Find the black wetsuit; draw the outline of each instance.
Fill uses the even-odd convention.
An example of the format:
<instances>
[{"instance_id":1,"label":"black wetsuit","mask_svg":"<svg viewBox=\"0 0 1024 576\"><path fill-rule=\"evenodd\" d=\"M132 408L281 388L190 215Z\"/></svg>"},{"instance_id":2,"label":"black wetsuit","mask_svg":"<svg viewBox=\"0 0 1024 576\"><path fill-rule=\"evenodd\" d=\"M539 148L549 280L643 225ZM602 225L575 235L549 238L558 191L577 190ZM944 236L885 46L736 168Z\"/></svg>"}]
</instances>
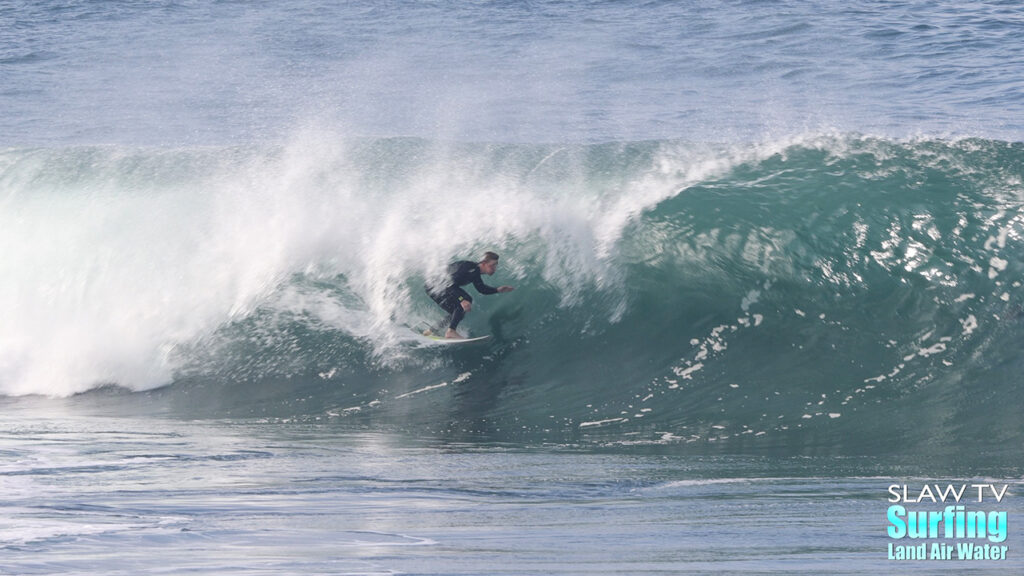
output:
<instances>
[{"instance_id":1,"label":"black wetsuit","mask_svg":"<svg viewBox=\"0 0 1024 576\"><path fill-rule=\"evenodd\" d=\"M466 313L461 304L464 301L472 302L472 297L460 287L472 283L480 294L488 295L497 293L497 289L486 284L482 281L479 263L468 261L459 261L448 265L449 282L441 288L435 289L428 285L426 289L429 296L443 309L451 315L449 325L450 329L455 330Z\"/></svg>"}]
</instances>

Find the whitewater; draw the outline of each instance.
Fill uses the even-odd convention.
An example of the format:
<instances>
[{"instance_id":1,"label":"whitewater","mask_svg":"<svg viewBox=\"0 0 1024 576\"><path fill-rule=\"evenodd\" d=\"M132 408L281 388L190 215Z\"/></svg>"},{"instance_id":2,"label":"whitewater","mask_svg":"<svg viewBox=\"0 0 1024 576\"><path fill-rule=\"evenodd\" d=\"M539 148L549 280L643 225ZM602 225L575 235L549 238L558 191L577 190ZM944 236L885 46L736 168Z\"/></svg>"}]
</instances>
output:
<instances>
[{"instance_id":1,"label":"whitewater","mask_svg":"<svg viewBox=\"0 0 1024 576\"><path fill-rule=\"evenodd\" d=\"M1008 485L1008 558L969 563L976 574L1019 571L1020 400L1024 327L1024 151L1020 13L1012 4L868 3L847 6L570 2L455 4L307 2L278 6L255 3L17 3L0 8L0 473L0 573L508 573L957 573L956 565L929 561L892 564L886 557L887 485L981 481ZM471 348L430 345L408 328L443 320L423 289L455 259L477 259L490 249L501 254L501 269L488 283L516 285L513 293L478 297L462 328L491 340Z\"/></svg>"}]
</instances>

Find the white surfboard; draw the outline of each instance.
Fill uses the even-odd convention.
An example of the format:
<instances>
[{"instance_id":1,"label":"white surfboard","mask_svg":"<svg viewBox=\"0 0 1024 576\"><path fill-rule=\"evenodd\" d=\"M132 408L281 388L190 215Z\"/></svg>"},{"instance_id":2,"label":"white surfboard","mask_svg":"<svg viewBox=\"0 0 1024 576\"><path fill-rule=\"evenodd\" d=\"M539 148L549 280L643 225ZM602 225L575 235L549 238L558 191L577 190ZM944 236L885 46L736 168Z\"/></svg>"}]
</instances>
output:
<instances>
[{"instance_id":1,"label":"white surfboard","mask_svg":"<svg viewBox=\"0 0 1024 576\"><path fill-rule=\"evenodd\" d=\"M441 344L465 344L474 342L478 342L489 339L491 335L487 335L470 338L446 338L442 336L432 335L420 335L425 338Z\"/></svg>"},{"instance_id":2,"label":"white surfboard","mask_svg":"<svg viewBox=\"0 0 1024 576\"><path fill-rule=\"evenodd\" d=\"M479 336L477 337L456 339L454 338L450 339L440 335L435 334L431 332L426 332L426 333L412 329L416 334L423 338L440 344L444 344L448 345L453 344L464 344L483 341L489 339L490 335Z\"/></svg>"}]
</instances>

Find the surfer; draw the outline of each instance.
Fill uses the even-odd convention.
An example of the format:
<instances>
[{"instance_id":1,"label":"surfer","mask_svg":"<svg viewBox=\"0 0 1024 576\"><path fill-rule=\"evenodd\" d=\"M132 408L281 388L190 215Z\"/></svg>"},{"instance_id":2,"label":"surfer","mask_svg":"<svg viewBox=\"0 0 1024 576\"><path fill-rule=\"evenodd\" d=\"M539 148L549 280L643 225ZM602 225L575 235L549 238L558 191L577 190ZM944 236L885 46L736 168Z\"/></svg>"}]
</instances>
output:
<instances>
[{"instance_id":1,"label":"surfer","mask_svg":"<svg viewBox=\"0 0 1024 576\"><path fill-rule=\"evenodd\" d=\"M495 253L488 251L480 262L464 261L456 261L447 267L448 281L443 287L437 288L427 285L426 290L429 296L444 310L450 314L450 319L445 338L464 338L455 330L466 313L472 309L472 297L461 287L471 283L479 293L485 295L509 292L515 289L511 286L491 287L483 282L481 274L493 275L498 265L499 256Z\"/></svg>"}]
</instances>

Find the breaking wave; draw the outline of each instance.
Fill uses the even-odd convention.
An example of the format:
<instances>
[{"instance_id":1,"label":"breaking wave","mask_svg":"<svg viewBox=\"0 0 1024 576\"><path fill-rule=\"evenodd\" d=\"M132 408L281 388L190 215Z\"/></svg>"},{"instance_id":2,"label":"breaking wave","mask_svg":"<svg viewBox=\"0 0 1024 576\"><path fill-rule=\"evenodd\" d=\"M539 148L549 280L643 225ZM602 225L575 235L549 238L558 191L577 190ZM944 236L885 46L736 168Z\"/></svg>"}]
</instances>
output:
<instances>
[{"instance_id":1,"label":"breaking wave","mask_svg":"<svg viewBox=\"0 0 1024 576\"><path fill-rule=\"evenodd\" d=\"M344 139L331 134L304 133L283 146L185 149L68 148L0 150L0 394L66 396L112 385L160 399L189 414L321 419L432 434L471 435L510 440L784 447L807 451L877 452L899 437L902 447L936 448L966 439L1020 441L1023 424L1007 398L1020 396L1022 317L1021 309L1024 145L990 140L887 139L826 133L744 146L657 141L584 145L462 144L409 139ZM486 249L501 252L503 262L493 282L518 286L514 293L479 297L464 325L473 334L494 334L487 344L452 348L427 345L406 326L442 320L421 287L452 259L476 258Z\"/></svg>"}]
</instances>

